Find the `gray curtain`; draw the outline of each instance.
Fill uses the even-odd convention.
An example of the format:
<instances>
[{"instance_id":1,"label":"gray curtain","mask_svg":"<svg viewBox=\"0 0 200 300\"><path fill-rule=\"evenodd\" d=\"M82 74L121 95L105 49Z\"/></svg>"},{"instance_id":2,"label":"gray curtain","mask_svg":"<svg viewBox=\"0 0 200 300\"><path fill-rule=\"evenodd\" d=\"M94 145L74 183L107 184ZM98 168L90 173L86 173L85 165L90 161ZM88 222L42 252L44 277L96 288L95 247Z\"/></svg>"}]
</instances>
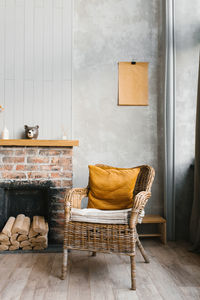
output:
<instances>
[{"instance_id":1,"label":"gray curtain","mask_svg":"<svg viewBox=\"0 0 200 300\"><path fill-rule=\"evenodd\" d=\"M195 149L195 157L194 178L194 198L193 202L191 218L190 227L190 239L193 245L191 250L200 252L200 59L199 61L199 69L198 84L197 101L196 122L196 128Z\"/></svg>"}]
</instances>

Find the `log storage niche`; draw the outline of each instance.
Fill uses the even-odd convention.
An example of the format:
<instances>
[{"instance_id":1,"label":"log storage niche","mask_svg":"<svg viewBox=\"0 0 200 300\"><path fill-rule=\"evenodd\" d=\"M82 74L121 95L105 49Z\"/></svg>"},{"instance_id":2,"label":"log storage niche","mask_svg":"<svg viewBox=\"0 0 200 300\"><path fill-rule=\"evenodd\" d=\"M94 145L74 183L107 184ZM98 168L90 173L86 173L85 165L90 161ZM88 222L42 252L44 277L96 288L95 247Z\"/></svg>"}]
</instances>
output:
<instances>
[{"instance_id":1,"label":"log storage niche","mask_svg":"<svg viewBox=\"0 0 200 300\"><path fill-rule=\"evenodd\" d=\"M8 250L12 251L20 249L25 250L43 250L47 248L48 244L48 233L49 229L48 224L43 216L34 216L31 223L31 219L23 214L19 214L16 218L11 216L7 221L0 234L0 251Z\"/></svg>"}]
</instances>

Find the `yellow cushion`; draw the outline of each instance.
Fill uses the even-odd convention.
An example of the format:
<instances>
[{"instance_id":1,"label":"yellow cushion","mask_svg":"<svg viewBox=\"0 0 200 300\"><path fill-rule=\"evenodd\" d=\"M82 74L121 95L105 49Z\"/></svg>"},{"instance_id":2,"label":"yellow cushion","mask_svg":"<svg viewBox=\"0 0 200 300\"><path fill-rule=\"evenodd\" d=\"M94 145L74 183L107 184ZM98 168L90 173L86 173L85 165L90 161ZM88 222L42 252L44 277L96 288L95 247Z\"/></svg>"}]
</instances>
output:
<instances>
[{"instance_id":1,"label":"yellow cushion","mask_svg":"<svg viewBox=\"0 0 200 300\"><path fill-rule=\"evenodd\" d=\"M133 205L133 193L137 178L141 168L124 169L120 168L114 168L107 166L95 166L89 165L89 187L88 204L88 208L93 208L107 210L117 210L131 208Z\"/></svg>"},{"instance_id":2,"label":"yellow cushion","mask_svg":"<svg viewBox=\"0 0 200 300\"><path fill-rule=\"evenodd\" d=\"M103 169L108 169L123 170L128 170L137 169L141 169L137 167L129 168L120 168L107 165L101 164L96 164L95 166L99 167Z\"/></svg>"}]
</instances>

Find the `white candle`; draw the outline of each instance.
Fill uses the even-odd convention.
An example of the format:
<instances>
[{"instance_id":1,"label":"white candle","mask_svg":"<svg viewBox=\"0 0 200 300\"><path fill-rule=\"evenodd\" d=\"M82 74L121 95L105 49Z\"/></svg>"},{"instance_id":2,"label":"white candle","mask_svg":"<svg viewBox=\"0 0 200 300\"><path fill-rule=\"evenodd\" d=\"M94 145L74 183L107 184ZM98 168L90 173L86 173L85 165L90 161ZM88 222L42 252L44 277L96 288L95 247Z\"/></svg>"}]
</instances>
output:
<instances>
[{"instance_id":1,"label":"white candle","mask_svg":"<svg viewBox=\"0 0 200 300\"><path fill-rule=\"evenodd\" d=\"M5 126L4 129L2 133L2 139L9 139L9 131Z\"/></svg>"}]
</instances>

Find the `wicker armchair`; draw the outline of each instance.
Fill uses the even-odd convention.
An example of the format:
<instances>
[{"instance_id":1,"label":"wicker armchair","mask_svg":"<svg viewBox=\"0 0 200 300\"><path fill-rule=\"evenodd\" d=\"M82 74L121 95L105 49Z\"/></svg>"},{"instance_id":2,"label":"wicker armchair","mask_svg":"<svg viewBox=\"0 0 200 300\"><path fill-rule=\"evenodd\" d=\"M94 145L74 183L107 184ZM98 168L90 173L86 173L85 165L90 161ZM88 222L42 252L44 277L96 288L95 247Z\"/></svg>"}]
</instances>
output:
<instances>
[{"instance_id":1,"label":"wicker armchair","mask_svg":"<svg viewBox=\"0 0 200 300\"><path fill-rule=\"evenodd\" d=\"M134 191L133 200L133 206L130 217L129 224L106 224L70 221L71 212L71 208L81 208L81 202L84 197L87 197L89 189L87 188L74 188L65 194L65 224L64 235L63 256L62 279L66 278L67 266L68 249L84 250L92 252L95 257L96 252L111 253L118 253L130 256L131 268L131 289L136 290L135 269L135 249L136 243L146 263L150 262L145 253L144 249L139 240L136 227L140 213L142 212L147 202L151 195L151 187L154 179L155 173L153 168L147 165L140 166L140 170Z\"/></svg>"}]
</instances>

